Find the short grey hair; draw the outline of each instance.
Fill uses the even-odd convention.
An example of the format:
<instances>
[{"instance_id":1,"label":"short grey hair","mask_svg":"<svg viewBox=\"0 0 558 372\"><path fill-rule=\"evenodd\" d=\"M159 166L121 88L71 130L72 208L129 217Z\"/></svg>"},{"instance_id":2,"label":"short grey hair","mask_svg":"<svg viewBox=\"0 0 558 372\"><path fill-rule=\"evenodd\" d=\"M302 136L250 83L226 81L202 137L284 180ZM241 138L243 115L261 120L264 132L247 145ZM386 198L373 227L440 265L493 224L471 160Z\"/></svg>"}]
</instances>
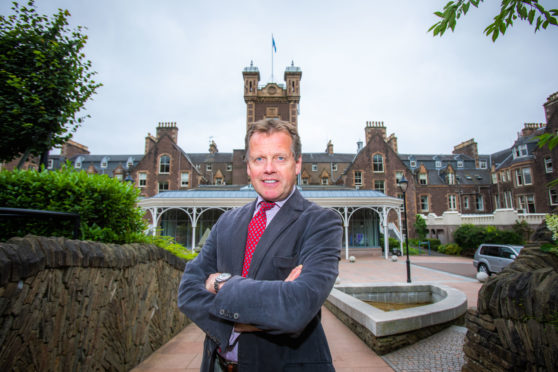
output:
<instances>
[{"instance_id":1,"label":"short grey hair","mask_svg":"<svg viewBox=\"0 0 558 372\"><path fill-rule=\"evenodd\" d=\"M301 141L296 126L289 122L276 119L263 119L250 124L247 131L245 139L245 149L246 151L245 160L248 160L249 154L249 142L252 136L256 133L264 133L269 134L277 132L283 132L289 134L292 140L291 150L296 161L301 157Z\"/></svg>"}]
</instances>

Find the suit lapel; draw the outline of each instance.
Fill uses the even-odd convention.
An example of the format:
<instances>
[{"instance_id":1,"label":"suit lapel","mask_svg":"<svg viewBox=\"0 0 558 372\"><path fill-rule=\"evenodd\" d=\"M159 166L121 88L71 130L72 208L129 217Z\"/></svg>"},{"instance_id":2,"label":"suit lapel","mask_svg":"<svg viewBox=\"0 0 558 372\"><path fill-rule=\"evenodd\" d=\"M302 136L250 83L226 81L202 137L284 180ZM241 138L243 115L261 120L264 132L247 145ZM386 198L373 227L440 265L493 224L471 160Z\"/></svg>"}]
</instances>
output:
<instances>
[{"instance_id":1,"label":"suit lapel","mask_svg":"<svg viewBox=\"0 0 558 372\"><path fill-rule=\"evenodd\" d=\"M256 200L247 208L247 212L241 213L239 218L235 222L234 226L232 226L233 232L230 237L230 241L224 243L224 247L229 247L229 254L232 269L231 272L234 275L241 275L247 238L248 227L249 223L252 218L256 204Z\"/></svg>"},{"instance_id":2,"label":"suit lapel","mask_svg":"<svg viewBox=\"0 0 558 372\"><path fill-rule=\"evenodd\" d=\"M281 208L264 232L257 245L250 265L249 276L251 278L255 278L263 260L270 250L271 247L278 236L288 227L297 220L303 210L302 205L304 200L297 189L293 194Z\"/></svg>"}]
</instances>

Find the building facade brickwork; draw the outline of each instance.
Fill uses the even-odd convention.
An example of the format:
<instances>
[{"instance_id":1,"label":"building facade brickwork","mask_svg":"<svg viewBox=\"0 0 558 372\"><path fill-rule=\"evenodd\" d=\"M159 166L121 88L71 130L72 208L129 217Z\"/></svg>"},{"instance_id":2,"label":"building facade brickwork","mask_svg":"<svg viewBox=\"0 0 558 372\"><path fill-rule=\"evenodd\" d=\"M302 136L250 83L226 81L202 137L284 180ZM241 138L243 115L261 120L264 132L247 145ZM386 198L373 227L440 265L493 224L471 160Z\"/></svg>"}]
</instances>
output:
<instances>
[{"instance_id":1,"label":"building facade brickwork","mask_svg":"<svg viewBox=\"0 0 558 372\"><path fill-rule=\"evenodd\" d=\"M387 128L383 122L367 121L364 128L365 144L359 142L356 153L335 153L332 140L328 142L324 152L302 154L303 161L299 185L313 187L340 187L383 191L388 196L403 197L397 181L403 176L410 182L407 192L407 214L412 222L416 214L442 214L448 210L466 214L487 214L501 208L512 208L524 213L547 213L556 211L558 204L558 188L547 186L550 181L558 178L558 148L537 147L538 136L545 133L555 133L558 129L558 93L553 93L544 105L547 123L526 123L514 143L510 147L492 154L479 154L477 143L472 138L455 146L451 154L400 154L395 134L387 135ZM188 153L178 145L179 129L177 123L160 123L155 136L148 134L145 140L144 154L130 155L91 155L86 147L71 141L63 147L61 155L51 155L49 165L56 170L68 159L77 168L93 173L99 173L134 182L145 198L163 191L192 189L201 186L239 188L249 184L244 158L245 149L235 149L231 152L219 152L216 142L211 141L207 153ZM265 118L277 118L298 125L298 111L302 70L293 63L285 69L283 84L271 82L261 87L259 69L252 64L243 70L244 96L246 107L246 125ZM14 168L15 160L9 164L3 164L3 168ZM30 162L26 167L37 168Z\"/></svg>"}]
</instances>

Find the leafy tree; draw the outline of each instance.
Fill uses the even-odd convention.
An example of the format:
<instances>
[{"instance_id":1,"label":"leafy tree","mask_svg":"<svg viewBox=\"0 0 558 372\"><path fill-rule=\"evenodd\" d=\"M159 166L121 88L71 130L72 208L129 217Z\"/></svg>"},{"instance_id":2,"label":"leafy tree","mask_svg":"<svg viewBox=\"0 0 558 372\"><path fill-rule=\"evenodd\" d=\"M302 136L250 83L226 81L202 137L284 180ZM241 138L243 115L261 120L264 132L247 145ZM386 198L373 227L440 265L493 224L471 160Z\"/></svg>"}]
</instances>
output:
<instances>
[{"instance_id":1,"label":"leafy tree","mask_svg":"<svg viewBox=\"0 0 558 372\"><path fill-rule=\"evenodd\" d=\"M426 222L422 217L422 216L417 214L416 216L415 225L415 231L419 237L420 241L424 240L428 232Z\"/></svg>"},{"instance_id":2,"label":"leafy tree","mask_svg":"<svg viewBox=\"0 0 558 372\"><path fill-rule=\"evenodd\" d=\"M8 161L24 153L20 166L30 154L43 156L41 160L45 165L49 149L68 140L87 116L79 117L78 113L100 85L91 79L95 73L91 71L91 63L82 52L88 37L82 33L82 26L74 30L69 29L67 20L70 15L69 11L60 9L51 18L38 14L33 0L29 0L27 6L20 6L14 1L12 8L14 14L7 16L0 15L0 124L0 161Z\"/></svg>"},{"instance_id":3,"label":"leafy tree","mask_svg":"<svg viewBox=\"0 0 558 372\"><path fill-rule=\"evenodd\" d=\"M557 26L558 9L553 9L547 10L540 4L538 0L502 0L501 3L500 13L494 17L494 22L485 28L484 32L487 36L491 36L494 42L500 34L505 34L507 28L513 26L513 22L519 19L523 21L528 21L530 25L535 24L535 32L539 31L541 27L545 29L550 25ZM453 32L458 20L462 15L466 15L471 5L476 7L484 0L458 0L448 2L444 7L442 12L438 11L434 13L440 20L429 28L428 32L432 31L434 36L442 36L449 27Z\"/></svg>"}]
</instances>

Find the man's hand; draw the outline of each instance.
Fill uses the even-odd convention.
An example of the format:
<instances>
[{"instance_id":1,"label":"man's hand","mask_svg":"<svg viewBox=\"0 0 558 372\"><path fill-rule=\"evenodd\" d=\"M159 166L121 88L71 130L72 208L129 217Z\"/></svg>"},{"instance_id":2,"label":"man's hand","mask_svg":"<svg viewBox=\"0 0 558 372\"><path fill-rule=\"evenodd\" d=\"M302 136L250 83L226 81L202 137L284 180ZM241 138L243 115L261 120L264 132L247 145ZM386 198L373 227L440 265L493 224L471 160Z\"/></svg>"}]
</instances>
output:
<instances>
[{"instance_id":1,"label":"man's hand","mask_svg":"<svg viewBox=\"0 0 558 372\"><path fill-rule=\"evenodd\" d=\"M299 265L292 269L292 270L288 276L284 281L287 282L289 282L293 281L298 278L302 270L303 266L304 265Z\"/></svg>"},{"instance_id":2,"label":"man's hand","mask_svg":"<svg viewBox=\"0 0 558 372\"><path fill-rule=\"evenodd\" d=\"M206 290L214 294L216 294L214 286L215 280L221 273L212 273L214 274L210 274L206 280L205 285ZM225 283L220 283L220 287Z\"/></svg>"},{"instance_id":3,"label":"man's hand","mask_svg":"<svg viewBox=\"0 0 558 372\"><path fill-rule=\"evenodd\" d=\"M262 330L250 324L236 323L234 327L234 331L242 333L243 332L257 332ZM304 265L299 265L292 269L292 270L288 276L284 281L285 282L289 282L293 281L298 278L302 270L303 266Z\"/></svg>"}]
</instances>

